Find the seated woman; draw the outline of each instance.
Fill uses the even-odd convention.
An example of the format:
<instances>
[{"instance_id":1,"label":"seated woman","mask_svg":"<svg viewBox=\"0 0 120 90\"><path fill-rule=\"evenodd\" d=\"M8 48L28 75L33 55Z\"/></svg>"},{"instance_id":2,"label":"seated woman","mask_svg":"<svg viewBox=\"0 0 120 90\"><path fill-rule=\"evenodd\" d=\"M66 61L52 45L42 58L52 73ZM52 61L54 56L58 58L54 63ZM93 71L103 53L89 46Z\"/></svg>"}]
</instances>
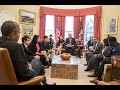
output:
<instances>
[{"instance_id":1,"label":"seated woman","mask_svg":"<svg viewBox=\"0 0 120 90\"><path fill-rule=\"evenodd\" d=\"M42 65L47 66L45 67L49 67L47 61L46 63L45 53L43 53L41 52L40 41L40 37L38 35L34 35L32 41L28 47L28 49L30 49L34 55L39 55L40 57L40 58Z\"/></svg>"},{"instance_id":2,"label":"seated woman","mask_svg":"<svg viewBox=\"0 0 120 90\"><path fill-rule=\"evenodd\" d=\"M58 41L56 45L56 47L59 55L60 53L61 55L63 48L64 50L65 44L65 42L62 36L60 36Z\"/></svg>"},{"instance_id":3,"label":"seated woman","mask_svg":"<svg viewBox=\"0 0 120 90\"><path fill-rule=\"evenodd\" d=\"M84 47L83 42L83 40L81 36L80 35L77 41L76 39L76 50L75 51L76 55L78 55L81 59L82 54L83 55L82 51Z\"/></svg>"}]
</instances>

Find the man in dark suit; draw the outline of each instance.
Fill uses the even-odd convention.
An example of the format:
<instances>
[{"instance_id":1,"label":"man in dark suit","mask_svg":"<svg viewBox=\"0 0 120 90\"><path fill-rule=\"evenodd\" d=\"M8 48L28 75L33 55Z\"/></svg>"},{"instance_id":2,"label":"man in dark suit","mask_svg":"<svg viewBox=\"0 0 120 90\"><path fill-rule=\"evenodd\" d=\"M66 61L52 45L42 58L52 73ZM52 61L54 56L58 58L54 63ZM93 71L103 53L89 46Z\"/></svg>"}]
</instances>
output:
<instances>
[{"instance_id":1,"label":"man in dark suit","mask_svg":"<svg viewBox=\"0 0 120 90\"><path fill-rule=\"evenodd\" d=\"M48 36L44 36L43 39L44 40L40 43L41 51L46 51L46 55L45 56L50 66L53 56L53 50L50 48Z\"/></svg>"},{"instance_id":2,"label":"man in dark suit","mask_svg":"<svg viewBox=\"0 0 120 90\"><path fill-rule=\"evenodd\" d=\"M66 38L65 45L66 45L65 48L67 53L73 54L75 53L73 53L76 46L76 43L75 38L72 38L72 34L70 33L68 36L68 38Z\"/></svg>"},{"instance_id":3,"label":"man in dark suit","mask_svg":"<svg viewBox=\"0 0 120 90\"><path fill-rule=\"evenodd\" d=\"M105 48L103 48L101 53L97 54L94 55L93 58L90 58L87 68L90 70L94 69L96 71L91 75L87 75L90 77L94 77L98 76L96 75L98 68L100 64L100 61L101 63L103 59L108 58L111 56L111 46L109 46L108 39L109 38L105 38L103 41L104 47Z\"/></svg>"},{"instance_id":4,"label":"man in dark suit","mask_svg":"<svg viewBox=\"0 0 120 90\"><path fill-rule=\"evenodd\" d=\"M35 58L39 57L40 58L37 54L37 57L35 57L35 54L34 56L32 52L29 48L28 50L28 47L30 43L30 38L27 36L23 36L22 39L22 44L21 44L26 55L28 62L30 62Z\"/></svg>"},{"instance_id":5,"label":"man in dark suit","mask_svg":"<svg viewBox=\"0 0 120 90\"><path fill-rule=\"evenodd\" d=\"M53 36L51 33L49 36L49 44L51 50L54 46L54 43Z\"/></svg>"},{"instance_id":6,"label":"man in dark suit","mask_svg":"<svg viewBox=\"0 0 120 90\"><path fill-rule=\"evenodd\" d=\"M83 64L85 65L88 65L88 63L90 59L90 58L94 58L90 56L92 56L92 55L101 53L102 51L103 46L102 43L98 42L98 38L95 37L94 40L94 44L92 48L90 47L89 46L89 50L86 54L85 52L86 60L87 64ZM86 69L85 71L87 71Z\"/></svg>"},{"instance_id":7,"label":"man in dark suit","mask_svg":"<svg viewBox=\"0 0 120 90\"><path fill-rule=\"evenodd\" d=\"M38 73L36 70L31 66L33 66L32 64L28 62L23 49L21 45L22 44L17 43L20 35L20 30L19 26L16 22L10 21L5 21L2 25L1 27L2 37L0 37L0 47L5 48L7 48L9 52L13 65L16 75L18 81L23 81L28 80L36 76L38 76L39 71ZM49 85L46 82L46 78L44 78L43 82L45 85Z\"/></svg>"},{"instance_id":8,"label":"man in dark suit","mask_svg":"<svg viewBox=\"0 0 120 90\"><path fill-rule=\"evenodd\" d=\"M101 77L103 73L104 69L104 65L106 64L110 64L111 62L111 57L110 57L103 59L103 60L100 65L97 71L97 78L93 80L89 81L92 83L97 83L97 82L102 80ZM112 47L111 51L111 55L110 56L116 55L120 55L120 44L118 43L116 38L114 37L110 37L108 43L109 41L109 45Z\"/></svg>"},{"instance_id":9,"label":"man in dark suit","mask_svg":"<svg viewBox=\"0 0 120 90\"><path fill-rule=\"evenodd\" d=\"M91 35L90 39L87 44L87 48L89 49L89 47L94 45L94 39Z\"/></svg>"}]
</instances>

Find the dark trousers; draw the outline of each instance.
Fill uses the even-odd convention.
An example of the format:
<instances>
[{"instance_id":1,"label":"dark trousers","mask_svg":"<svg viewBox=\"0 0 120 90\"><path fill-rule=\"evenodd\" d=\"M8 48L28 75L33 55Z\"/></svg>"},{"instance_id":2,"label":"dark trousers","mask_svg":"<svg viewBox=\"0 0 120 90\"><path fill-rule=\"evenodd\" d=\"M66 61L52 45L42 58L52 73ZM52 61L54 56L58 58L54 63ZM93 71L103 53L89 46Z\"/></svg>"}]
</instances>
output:
<instances>
[{"instance_id":1,"label":"dark trousers","mask_svg":"<svg viewBox=\"0 0 120 90\"><path fill-rule=\"evenodd\" d=\"M96 74L98 69L98 68L101 61L100 60L98 57L95 57L93 61L93 68L95 71Z\"/></svg>"},{"instance_id":2,"label":"dark trousers","mask_svg":"<svg viewBox=\"0 0 120 90\"><path fill-rule=\"evenodd\" d=\"M31 61L32 69L34 70L35 74L35 76L42 75L44 75L45 74L44 67L39 59L34 59Z\"/></svg>"},{"instance_id":3,"label":"dark trousers","mask_svg":"<svg viewBox=\"0 0 120 90\"><path fill-rule=\"evenodd\" d=\"M93 54L93 53L88 52L86 53L85 54L86 59L87 65L90 59Z\"/></svg>"},{"instance_id":4,"label":"dark trousers","mask_svg":"<svg viewBox=\"0 0 120 90\"><path fill-rule=\"evenodd\" d=\"M93 64L95 57L94 55L91 55L90 59L89 59L87 68L88 70L92 70L93 68Z\"/></svg>"},{"instance_id":5,"label":"dark trousers","mask_svg":"<svg viewBox=\"0 0 120 90\"><path fill-rule=\"evenodd\" d=\"M69 53L73 55L74 53L74 48L75 50L74 46L72 47L65 47L66 51L66 53Z\"/></svg>"},{"instance_id":6,"label":"dark trousers","mask_svg":"<svg viewBox=\"0 0 120 90\"><path fill-rule=\"evenodd\" d=\"M42 65L47 66L48 64L46 60L46 57L44 55L40 55L40 60L42 64Z\"/></svg>"},{"instance_id":7,"label":"dark trousers","mask_svg":"<svg viewBox=\"0 0 120 90\"><path fill-rule=\"evenodd\" d=\"M106 64L110 64L110 59L108 59L104 58L99 67L97 71L97 75L98 79L101 79L101 77L103 73L104 69L104 65Z\"/></svg>"}]
</instances>

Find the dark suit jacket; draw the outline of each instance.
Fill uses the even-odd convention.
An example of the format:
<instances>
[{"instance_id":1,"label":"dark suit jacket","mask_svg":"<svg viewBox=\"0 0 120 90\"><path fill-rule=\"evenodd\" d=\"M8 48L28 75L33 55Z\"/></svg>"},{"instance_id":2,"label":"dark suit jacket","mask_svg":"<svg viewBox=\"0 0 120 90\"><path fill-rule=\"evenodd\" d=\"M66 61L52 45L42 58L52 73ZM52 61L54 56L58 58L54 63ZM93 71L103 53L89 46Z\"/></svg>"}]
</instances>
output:
<instances>
[{"instance_id":1,"label":"dark suit jacket","mask_svg":"<svg viewBox=\"0 0 120 90\"><path fill-rule=\"evenodd\" d=\"M111 46L108 46L104 51L103 53L104 57L111 57L111 50L112 50Z\"/></svg>"},{"instance_id":2,"label":"dark suit jacket","mask_svg":"<svg viewBox=\"0 0 120 90\"><path fill-rule=\"evenodd\" d=\"M21 44L23 48L26 55L26 57L28 61L29 62L30 62L34 59L34 55L30 49L26 47L25 46L23 43Z\"/></svg>"},{"instance_id":3,"label":"dark suit jacket","mask_svg":"<svg viewBox=\"0 0 120 90\"><path fill-rule=\"evenodd\" d=\"M120 55L120 45L117 41L115 45L112 49L112 51L111 55Z\"/></svg>"},{"instance_id":4,"label":"dark suit jacket","mask_svg":"<svg viewBox=\"0 0 120 90\"><path fill-rule=\"evenodd\" d=\"M90 39L87 44L88 50L89 48L89 47L94 45L94 41L93 43Z\"/></svg>"},{"instance_id":5,"label":"dark suit jacket","mask_svg":"<svg viewBox=\"0 0 120 90\"><path fill-rule=\"evenodd\" d=\"M105 57L105 61L106 59L110 64L111 60L111 56L113 56L117 55L115 56L120 55L120 45L117 41L114 47L111 47L111 50L110 57Z\"/></svg>"},{"instance_id":6,"label":"dark suit jacket","mask_svg":"<svg viewBox=\"0 0 120 90\"><path fill-rule=\"evenodd\" d=\"M75 38L72 38L72 42L71 40L72 45L76 46L76 42ZM66 45L70 43L69 37L68 39L67 37L65 43Z\"/></svg>"},{"instance_id":7,"label":"dark suit jacket","mask_svg":"<svg viewBox=\"0 0 120 90\"><path fill-rule=\"evenodd\" d=\"M49 40L49 44L51 50L52 49L54 44L54 40L50 38Z\"/></svg>"},{"instance_id":8,"label":"dark suit jacket","mask_svg":"<svg viewBox=\"0 0 120 90\"><path fill-rule=\"evenodd\" d=\"M49 49L50 50L49 42L47 43L46 43L43 41L40 43L41 51L46 51L47 53Z\"/></svg>"},{"instance_id":9,"label":"dark suit jacket","mask_svg":"<svg viewBox=\"0 0 120 90\"><path fill-rule=\"evenodd\" d=\"M99 43L98 43L95 49L95 52L93 53L97 54L101 53L103 48L103 44Z\"/></svg>"},{"instance_id":10,"label":"dark suit jacket","mask_svg":"<svg viewBox=\"0 0 120 90\"><path fill-rule=\"evenodd\" d=\"M34 77L35 73L34 74L33 70L29 69L27 60L24 54L24 52L21 46L22 45L15 42L11 41L5 37L0 37L0 47L5 48L7 48L9 52L13 65L16 75L16 76L19 82L20 81L28 80Z\"/></svg>"}]
</instances>

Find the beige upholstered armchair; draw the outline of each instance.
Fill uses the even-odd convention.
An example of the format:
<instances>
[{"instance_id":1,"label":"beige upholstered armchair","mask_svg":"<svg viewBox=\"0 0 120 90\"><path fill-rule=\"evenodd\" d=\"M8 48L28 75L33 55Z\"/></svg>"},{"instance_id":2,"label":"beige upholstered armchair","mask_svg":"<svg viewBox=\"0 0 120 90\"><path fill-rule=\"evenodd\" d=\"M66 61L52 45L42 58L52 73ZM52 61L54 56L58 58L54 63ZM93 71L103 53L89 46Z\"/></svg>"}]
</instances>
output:
<instances>
[{"instance_id":1,"label":"beige upholstered armchair","mask_svg":"<svg viewBox=\"0 0 120 90\"><path fill-rule=\"evenodd\" d=\"M42 76L38 76L26 81L18 82L16 76L12 63L8 50L4 48L0 48L0 85L35 85L40 84L40 82L44 80L44 77Z\"/></svg>"},{"instance_id":2,"label":"beige upholstered armchair","mask_svg":"<svg viewBox=\"0 0 120 90\"><path fill-rule=\"evenodd\" d=\"M120 56L112 56L111 59L111 64L106 64L104 69L103 78L102 76L103 81L99 81L98 84L99 85L120 85Z\"/></svg>"}]
</instances>

